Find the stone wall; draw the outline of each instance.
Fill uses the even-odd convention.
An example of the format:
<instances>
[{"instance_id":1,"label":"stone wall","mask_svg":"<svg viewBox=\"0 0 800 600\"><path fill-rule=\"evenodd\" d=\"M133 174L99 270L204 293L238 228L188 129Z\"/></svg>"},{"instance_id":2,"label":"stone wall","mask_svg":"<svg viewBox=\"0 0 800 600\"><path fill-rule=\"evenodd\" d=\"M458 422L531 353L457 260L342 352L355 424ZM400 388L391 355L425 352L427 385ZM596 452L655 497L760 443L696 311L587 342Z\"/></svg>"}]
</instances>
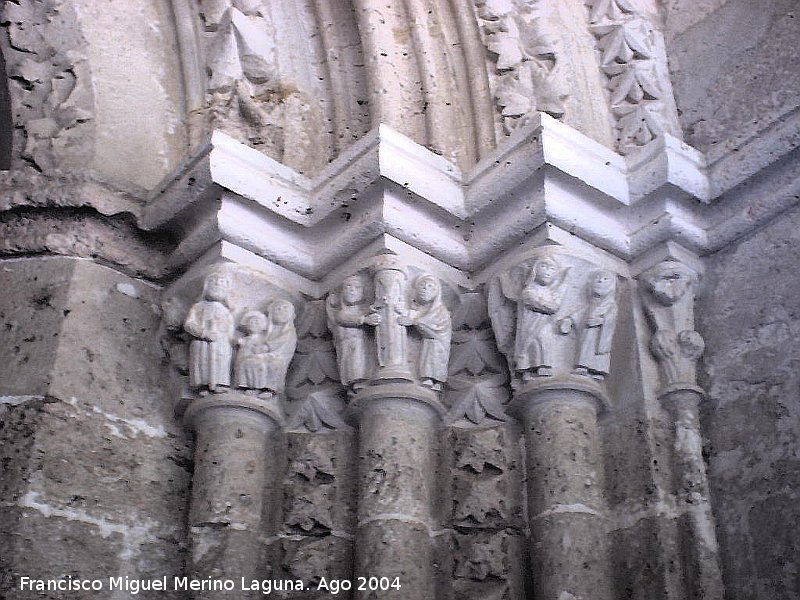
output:
<instances>
[{"instance_id":1,"label":"stone wall","mask_svg":"<svg viewBox=\"0 0 800 600\"><path fill-rule=\"evenodd\" d=\"M749 0L730 0L726 3L701 3L707 5L722 4L718 9L692 25L672 23L677 32L668 42L668 52L675 94L687 143L714 156L718 156L768 128L777 121L790 119L800 106L800 72L796 67L800 58L800 8L795 0L767 0L756 3Z\"/></svg>"},{"instance_id":2,"label":"stone wall","mask_svg":"<svg viewBox=\"0 0 800 600\"><path fill-rule=\"evenodd\" d=\"M700 329L706 340L705 386L710 395L704 415L709 472L728 600L785 599L800 598L800 583L797 560L800 531L800 458L797 451L800 446L800 353L797 342L800 332L800 283L796 275L800 252L796 243L800 214L797 208L744 239L707 259L707 274L697 307Z\"/></svg>"},{"instance_id":3,"label":"stone wall","mask_svg":"<svg viewBox=\"0 0 800 600\"><path fill-rule=\"evenodd\" d=\"M0 161L0 221L0 596L23 600L19 578L278 578L314 586L322 577L397 576L404 586L400 594L343 592L338 598L602 600L764 600L798 598L798 345L796 268L799 184L800 24L795 0L696 0L295 0L110 0L13 0L0 6L0 41L9 87L0 94L0 127L11 127ZM191 595L174 591L137 596L182 599ZM98 598L99 594L52 594L48 598Z\"/></svg>"},{"instance_id":4,"label":"stone wall","mask_svg":"<svg viewBox=\"0 0 800 600\"><path fill-rule=\"evenodd\" d=\"M41 598L37 593L19 591L19 577L45 577L106 578L110 576L152 578L181 571L184 558L184 523L192 458L186 435L176 423L162 385L162 357L156 334L159 324L158 289L86 260L39 257L2 261L0 287L6 291L0 300L3 342L0 354L4 367L0 376L0 454L4 471L0 486L2 550L0 596L10 598ZM97 597L85 591L76 598Z\"/></svg>"}]
</instances>

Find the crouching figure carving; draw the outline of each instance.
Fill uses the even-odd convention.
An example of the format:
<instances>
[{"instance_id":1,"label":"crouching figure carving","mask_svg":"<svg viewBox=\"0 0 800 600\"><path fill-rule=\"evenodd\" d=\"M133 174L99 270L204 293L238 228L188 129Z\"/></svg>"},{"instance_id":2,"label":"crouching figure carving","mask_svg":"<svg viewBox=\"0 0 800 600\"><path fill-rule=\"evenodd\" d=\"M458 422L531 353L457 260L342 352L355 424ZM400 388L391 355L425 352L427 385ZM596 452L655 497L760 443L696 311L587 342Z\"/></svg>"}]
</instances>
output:
<instances>
[{"instance_id":1,"label":"crouching figure carving","mask_svg":"<svg viewBox=\"0 0 800 600\"><path fill-rule=\"evenodd\" d=\"M699 333L694 330L694 316L693 311L694 295L693 290L698 280L697 273L682 263L675 261L664 261L642 274L641 279L643 290L642 296L645 312L653 330L650 346L651 351L660 364L663 378L662 385L666 388L682 385L696 385L696 370L697 362L704 349L704 342Z\"/></svg>"}]
</instances>

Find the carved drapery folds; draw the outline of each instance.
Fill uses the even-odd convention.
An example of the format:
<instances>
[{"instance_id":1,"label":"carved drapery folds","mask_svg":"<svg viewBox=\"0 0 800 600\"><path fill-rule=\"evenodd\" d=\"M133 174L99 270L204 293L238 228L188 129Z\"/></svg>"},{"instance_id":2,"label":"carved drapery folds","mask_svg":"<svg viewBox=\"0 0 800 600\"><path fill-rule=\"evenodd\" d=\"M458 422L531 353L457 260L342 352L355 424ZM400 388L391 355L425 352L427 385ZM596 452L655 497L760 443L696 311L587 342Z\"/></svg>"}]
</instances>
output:
<instances>
[{"instance_id":1,"label":"carved drapery folds","mask_svg":"<svg viewBox=\"0 0 800 600\"><path fill-rule=\"evenodd\" d=\"M527 259L498 273L483 290L455 292L436 276L404 263L394 254L380 254L323 299L305 300L294 328L295 307L290 296L266 277L239 266L225 265L193 279L164 301L164 343L198 440L192 537L197 548L213 543L234 572L240 559L223 548L234 515L254 549L265 539L268 566L312 583L318 576L301 557L304 548L328 548L337 558L311 554L319 572L336 576L415 565L408 585L421 597L431 596L436 576L430 567L442 551L433 532L452 527L453 543L447 550L453 589L464 595L506 594L516 598L523 594L523 569L513 557L524 556L525 528L536 594L547 597L562 589L577 597L611 598L603 467L603 431L597 414L608 405L606 384L615 365L612 353L620 310L617 275L558 245L532 250ZM710 516L697 413L696 362L703 345L693 326L692 306L696 272L680 262L666 261L640 275L640 301L653 332L649 346L661 369L660 397L674 418L675 492L693 539L700 539ZM264 481L255 482L229 449L238 430L261 442ZM697 554L691 586L713 593L719 583L713 539L691 547ZM420 554L411 562L398 561L397 545L385 546L386 535ZM267 510L255 513L234 494L258 494ZM438 498L443 467L448 476L449 504ZM192 569L203 575L208 563L198 554ZM246 560L241 568L258 574L265 566ZM358 429L346 423L343 411L347 404ZM527 486L527 511L523 511L522 486ZM216 474L226 460L225 477ZM279 459L274 473L268 461Z\"/></svg>"},{"instance_id":2,"label":"carved drapery folds","mask_svg":"<svg viewBox=\"0 0 800 600\"><path fill-rule=\"evenodd\" d=\"M583 377L596 381L603 381L610 371L612 342L617 320L616 275L595 267L585 261L555 250L544 249L532 258L502 273L489 283L489 313L499 349L507 358L510 371L518 383L568 375Z\"/></svg>"},{"instance_id":3,"label":"carved drapery folds","mask_svg":"<svg viewBox=\"0 0 800 600\"><path fill-rule=\"evenodd\" d=\"M318 389L306 385L296 386L287 374L292 361L303 365L303 360L295 360L298 338L295 325L297 299L255 270L230 264L223 264L208 268L180 280L165 293L162 303L162 346L171 368L170 383L178 414L185 412L189 427L197 412L218 405L252 405L253 410L261 410L278 425L284 425L286 417L285 405L287 379L289 379L289 393L300 399L297 391L304 391L306 397ZM308 336L308 314L305 309L301 313L304 336ZM304 377L297 377L296 367L293 372L295 384Z\"/></svg>"},{"instance_id":4,"label":"carved drapery folds","mask_svg":"<svg viewBox=\"0 0 800 600\"><path fill-rule=\"evenodd\" d=\"M341 381L353 394L371 383L386 382L415 382L434 391L440 391L447 377L452 332L450 312L443 300L441 283L435 276L425 273L414 273L390 253L378 256L369 270L346 278L338 290L330 293L327 300L328 323L334 337Z\"/></svg>"},{"instance_id":5,"label":"carved drapery folds","mask_svg":"<svg viewBox=\"0 0 800 600\"><path fill-rule=\"evenodd\" d=\"M489 313L500 351L506 356L513 377L514 405L521 417L525 438L531 566L536 597L612 598L608 555L606 551L604 516L606 512L600 464L603 456L597 414L607 402L604 381L611 368L611 352L617 317L616 276L553 245L537 249L529 259L497 275L489 284Z\"/></svg>"},{"instance_id":6,"label":"carved drapery folds","mask_svg":"<svg viewBox=\"0 0 800 600\"><path fill-rule=\"evenodd\" d=\"M279 103L275 97L279 79L273 37L269 35L269 23L261 13L257 2L242 0L206 0L201 3L206 32L208 82L207 86L208 120L211 128L219 128L248 141L251 145L264 147L271 154L278 156L282 154L280 128Z\"/></svg>"},{"instance_id":7,"label":"carved drapery folds","mask_svg":"<svg viewBox=\"0 0 800 600\"><path fill-rule=\"evenodd\" d=\"M192 306L183 326L185 331L191 338L189 349L189 386L202 396L210 392L218 393L234 387L248 394L268 398L284 391L287 368L294 354L297 338L294 325L295 311L293 304L287 300L279 298L268 301L266 312L248 306L237 321L230 306L233 289L233 278L227 273L212 273L206 277L201 298Z\"/></svg>"}]
</instances>

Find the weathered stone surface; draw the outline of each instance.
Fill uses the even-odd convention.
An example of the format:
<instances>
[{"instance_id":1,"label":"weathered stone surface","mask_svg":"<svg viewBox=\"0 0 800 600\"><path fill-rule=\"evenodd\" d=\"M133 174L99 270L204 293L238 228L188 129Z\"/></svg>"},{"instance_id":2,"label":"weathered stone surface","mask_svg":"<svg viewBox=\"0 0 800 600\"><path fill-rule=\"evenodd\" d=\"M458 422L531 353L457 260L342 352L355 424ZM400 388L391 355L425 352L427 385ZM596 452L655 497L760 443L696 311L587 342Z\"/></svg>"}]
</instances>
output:
<instances>
[{"instance_id":1,"label":"weathered stone surface","mask_svg":"<svg viewBox=\"0 0 800 600\"><path fill-rule=\"evenodd\" d=\"M112 180L129 181L144 188L151 188L180 161L190 145L187 134L187 116L182 108L184 97L189 94L180 75L180 54L178 50L172 5L162 2L116 3L112 6L97 3L92 0L76 0L70 3L74 6L85 42L85 56L91 67L91 79L95 105L93 119L98 147L90 166ZM118 35L123 28L125 36Z\"/></svg>"},{"instance_id":2,"label":"weathered stone surface","mask_svg":"<svg viewBox=\"0 0 800 600\"><path fill-rule=\"evenodd\" d=\"M611 553L612 565L615 575L615 597L628 600L645 600L649 598L664 600L670 597L666 584L670 573L673 577L678 576L676 562L669 561L670 555L664 552L665 546L671 547L673 555L677 550L675 539L670 540L666 534L671 530L668 523L666 527L662 520L669 520L668 517L647 517L639 520L632 526L612 531L610 538L612 548Z\"/></svg>"},{"instance_id":3,"label":"weathered stone surface","mask_svg":"<svg viewBox=\"0 0 800 600\"><path fill-rule=\"evenodd\" d=\"M29 516L4 521L4 539L12 542L9 553L4 547L4 581L15 587L18 575L62 577L66 572L79 576L149 578L180 571L185 551L185 532L179 523L186 509L189 478L187 438L174 419L172 409L161 389L161 356L155 336L159 320L155 288L93 263L63 258L39 258L5 262L2 274L9 286L32 293L31 301L4 309L6 339L34 345L35 369L27 368L26 353L20 348L19 368L5 372L0 382L3 400L4 475L3 500L10 514Z\"/></svg>"},{"instance_id":4,"label":"weathered stone surface","mask_svg":"<svg viewBox=\"0 0 800 600\"><path fill-rule=\"evenodd\" d=\"M797 452L800 441L800 415L796 401L798 385L798 300L800 289L795 273L798 259L796 232L800 222L800 212L795 210L735 245L709 258L708 280L701 290L697 311L700 328L707 340L704 381L709 389L709 402L703 415L712 499L717 517L727 595L734 600L797 596L796 544L799 518L797 496L799 466Z\"/></svg>"},{"instance_id":5,"label":"weathered stone surface","mask_svg":"<svg viewBox=\"0 0 800 600\"><path fill-rule=\"evenodd\" d=\"M561 600L722 598L717 558L721 557L728 600L797 599L797 357L796 212L777 217L798 202L797 8L788 0L473 0L463 6L436 0L287 1L225 0L120 2L15 0L3 4L0 35L9 93L0 92L0 130L8 133L15 171L0 176L0 361L0 595L16 598L19 574L152 577L179 575L299 579L311 586L323 577L399 576L402 590L337 596ZM201 296L204 277L217 268L233 275L227 293ZM175 413L197 429L194 464L189 440ZM679 128L666 60L670 63L682 114ZM212 319L192 305L224 304ZM362 294L346 290L359 274Z\"/></svg>"},{"instance_id":6,"label":"weathered stone surface","mask_svg":"<svg viewBox=\"0 0 800 600\"><path fill-rule=\"evenodd\" d=\"M0 244L0 255L10 257L44 254L96 259L119 266L121 270L135 276L144 276L155 279L162 279L168 272L164 265L166 254L171 245L165 238L143 234L126 217L103 217L88 209L67 209L58 211L28 210L11 211L0 214L0 233L2 237Z\"/></svg>"},{"instance_id":7,"label":"weathered stone surface","mask_svg":"<svg viewBox=\"0 0 800 600\"><path fill-rule=\"evenodd\" d=\"M88 166L95 152L94 96L86 45L74 6L59 0L40 2L24 0L4 4L1 18L3 33L0 39L8 76L14 128L13 161L15 166L31 166L40 171L51 171L57 168L77 169Z\"/></svg>"},{"instance_id":8,"label":"weathered stone surface","mask_svg":"<svg viewBox=\"0 0 800 600\"><path fill-rule=\"evenodd\" d=\"M688 143L716 157L740 145L743 141L765 130L772 124L790 116L800 105L800 73L792 66L800 60L800 25L796 3L792 0L771 0L760 5L759 10L753 10L753 4L745 0L730 0L701 21L671 39L669 50L677 103L681 112L681 121Z\"/></svg>"}]
</instances>

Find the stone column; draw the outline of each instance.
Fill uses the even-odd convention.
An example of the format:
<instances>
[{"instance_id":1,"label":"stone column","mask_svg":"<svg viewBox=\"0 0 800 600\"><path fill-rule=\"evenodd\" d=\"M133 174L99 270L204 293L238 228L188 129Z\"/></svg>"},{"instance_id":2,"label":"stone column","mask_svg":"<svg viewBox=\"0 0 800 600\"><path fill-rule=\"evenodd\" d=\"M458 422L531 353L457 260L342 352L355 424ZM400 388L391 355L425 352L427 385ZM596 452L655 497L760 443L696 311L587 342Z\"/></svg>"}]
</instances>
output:
<instances>
[{"instance_id":1,"label":"stone column","mask_svg":"<svg viewBox=\"0 0 800 600\"><path fill-rule=\"evenodd\" d=\"M575 377L573 382L560 378L558 382L535 381L518 388L515 399L523 420L526 444L528 495L528 516L530 527L530 550L536 600L558 600L573 599L609 600L613 598L610 585L606 546L606 528L602 481L602 455L597 421L598 409L604 403L601 387Z\"/></svg>"},{"instance_id":2,"label":"stone column","mask_svg":"<svg viewBox=\"0 0 800 600\"><path fill-rule=\"evenodd\" d=\"M363 390L354 398L358 411L359 468L358 523L356 537L356 576L398 579L401 589L363 591L355 593L357 598L435 598L433 531L437 522L434 509L437 472L437 427L442 413L435 393L417 384L396 383L379 385Z\"/></svg>"},{"instance_id":3,"label":"stone column","mask_svg":"<svg viewBox=\"0 0 800 600\"><path fill-rule=\"evenodd\" d=\"M276 495L277 479L273 471L275 436L280 433L280 414L271 402L234 392L228 392L192 402L186 414L186 420L196 437L193 485L189 522L192 551L190 575L197 579L231 578L236 584L235 590L228 593L231 598L250 597L239 589L241 577L248 581L262 579L271 574L264 571L264 538L274 531L273 517L280 512ZM226 596L225 591L195 592L193 598L208 599Z\"/></svg>"},{"instance_id":4,"label":"stone column","mask_svg":"<svg viewBox=\"0 0 800 600\"><path fill-rule=\"evenodd\" d=\"M685 581L685 592L687 597L714 600L723 600L724 590L718 560L718 547L712 510L705 462L702 455L702 442L699 415L699 404L705 395L699 387L689 385L665 390L660 397L662 405L669 413L674 426L673 463L674 483L678 507L681 514L678 524L684 563Z\"/></svg>"},{"instance_id":5,"label":"stone column","mask_svg":"<svg viewBox=\"0 0 800 600\"><path fill-rule=\"evenodd\" d=\"M205 276L200 273L176 283L163 300L167 347L182 398L179 407L188 404L184 416L185 425L195 433L195 458L189 522L192 553L188 574L202 583L217 580L211 589L192 590L192 598L241 598L260 597L260 590L244 591L243 584L273 576L269 538L275 535L282 508L276 495L280 479L276 465L282 464L283 449L277 443L284 420L283 399L287 369L296 349L295 307L284 292L262 274L235 264L213 265ZM197 292L201 288L185 315L186 300ZM232 588L219 590L220 582L233 582Z\"/></svg>"},{"instance_id":6,"label":"stone column","mask_svg":"<svg viewBox=\"0 0 800 600\"><path fill-rule=\"evenodd\" d=\"M612 600L607 548L607 530L602 471L603 457L598 426L598 409L607 403L603 383L611 368L611 354L618 312L616 297L617 276L557 247L538 248L527 260L498 275L489 285L489 312L499 349L506 355L513 376L514 406L523 422L525 436L531 566L536 600Z\"/></svg>"},{"instance_id":7,"label":"stone column","mask_svg":"<svg viewBox=\"0 0 800 600\"><path fill-rule=\"evenodd\" d=\"M699 417L699 404L705 393L696 384L696 365L704 349L704 341L698 332L694 330L694 289L699 279L698 271L679 261L666 260L645 271L640 278L643 305L652 330L650 349L659 365L661 385L658 396L663 407L670 416L673 428L673 443L672 466L674 481L673 487L678 513L679 541L684 574L684 597L722 600L724 592L719 565L714 519L711 509L706 469L703 457Z\"/></svg>"},{"instance_id":8,"label":"stone column","mask_svg":"<svg viewBox=\"0 0 800 600\"><path fill-rule=\"evenodd\" d=\"M333 290L327 300L329 325L334 336L340 373L351 397L351 407L357 415L359 456L357 525L355 549L355 574L379 585L355 591L355 598L436 598L433 537L438 520L435 514L438 453L437 424L445 412L439 398L447 373L452 327L450 312L442 298L442 283L434 276L405 265L391 252L374 257L368 271L345 278L339 291ZM370 299L365 292L369 286L375 291ZM373 286L364 285L371 274Z\"/></svg>"}]
</instances>

